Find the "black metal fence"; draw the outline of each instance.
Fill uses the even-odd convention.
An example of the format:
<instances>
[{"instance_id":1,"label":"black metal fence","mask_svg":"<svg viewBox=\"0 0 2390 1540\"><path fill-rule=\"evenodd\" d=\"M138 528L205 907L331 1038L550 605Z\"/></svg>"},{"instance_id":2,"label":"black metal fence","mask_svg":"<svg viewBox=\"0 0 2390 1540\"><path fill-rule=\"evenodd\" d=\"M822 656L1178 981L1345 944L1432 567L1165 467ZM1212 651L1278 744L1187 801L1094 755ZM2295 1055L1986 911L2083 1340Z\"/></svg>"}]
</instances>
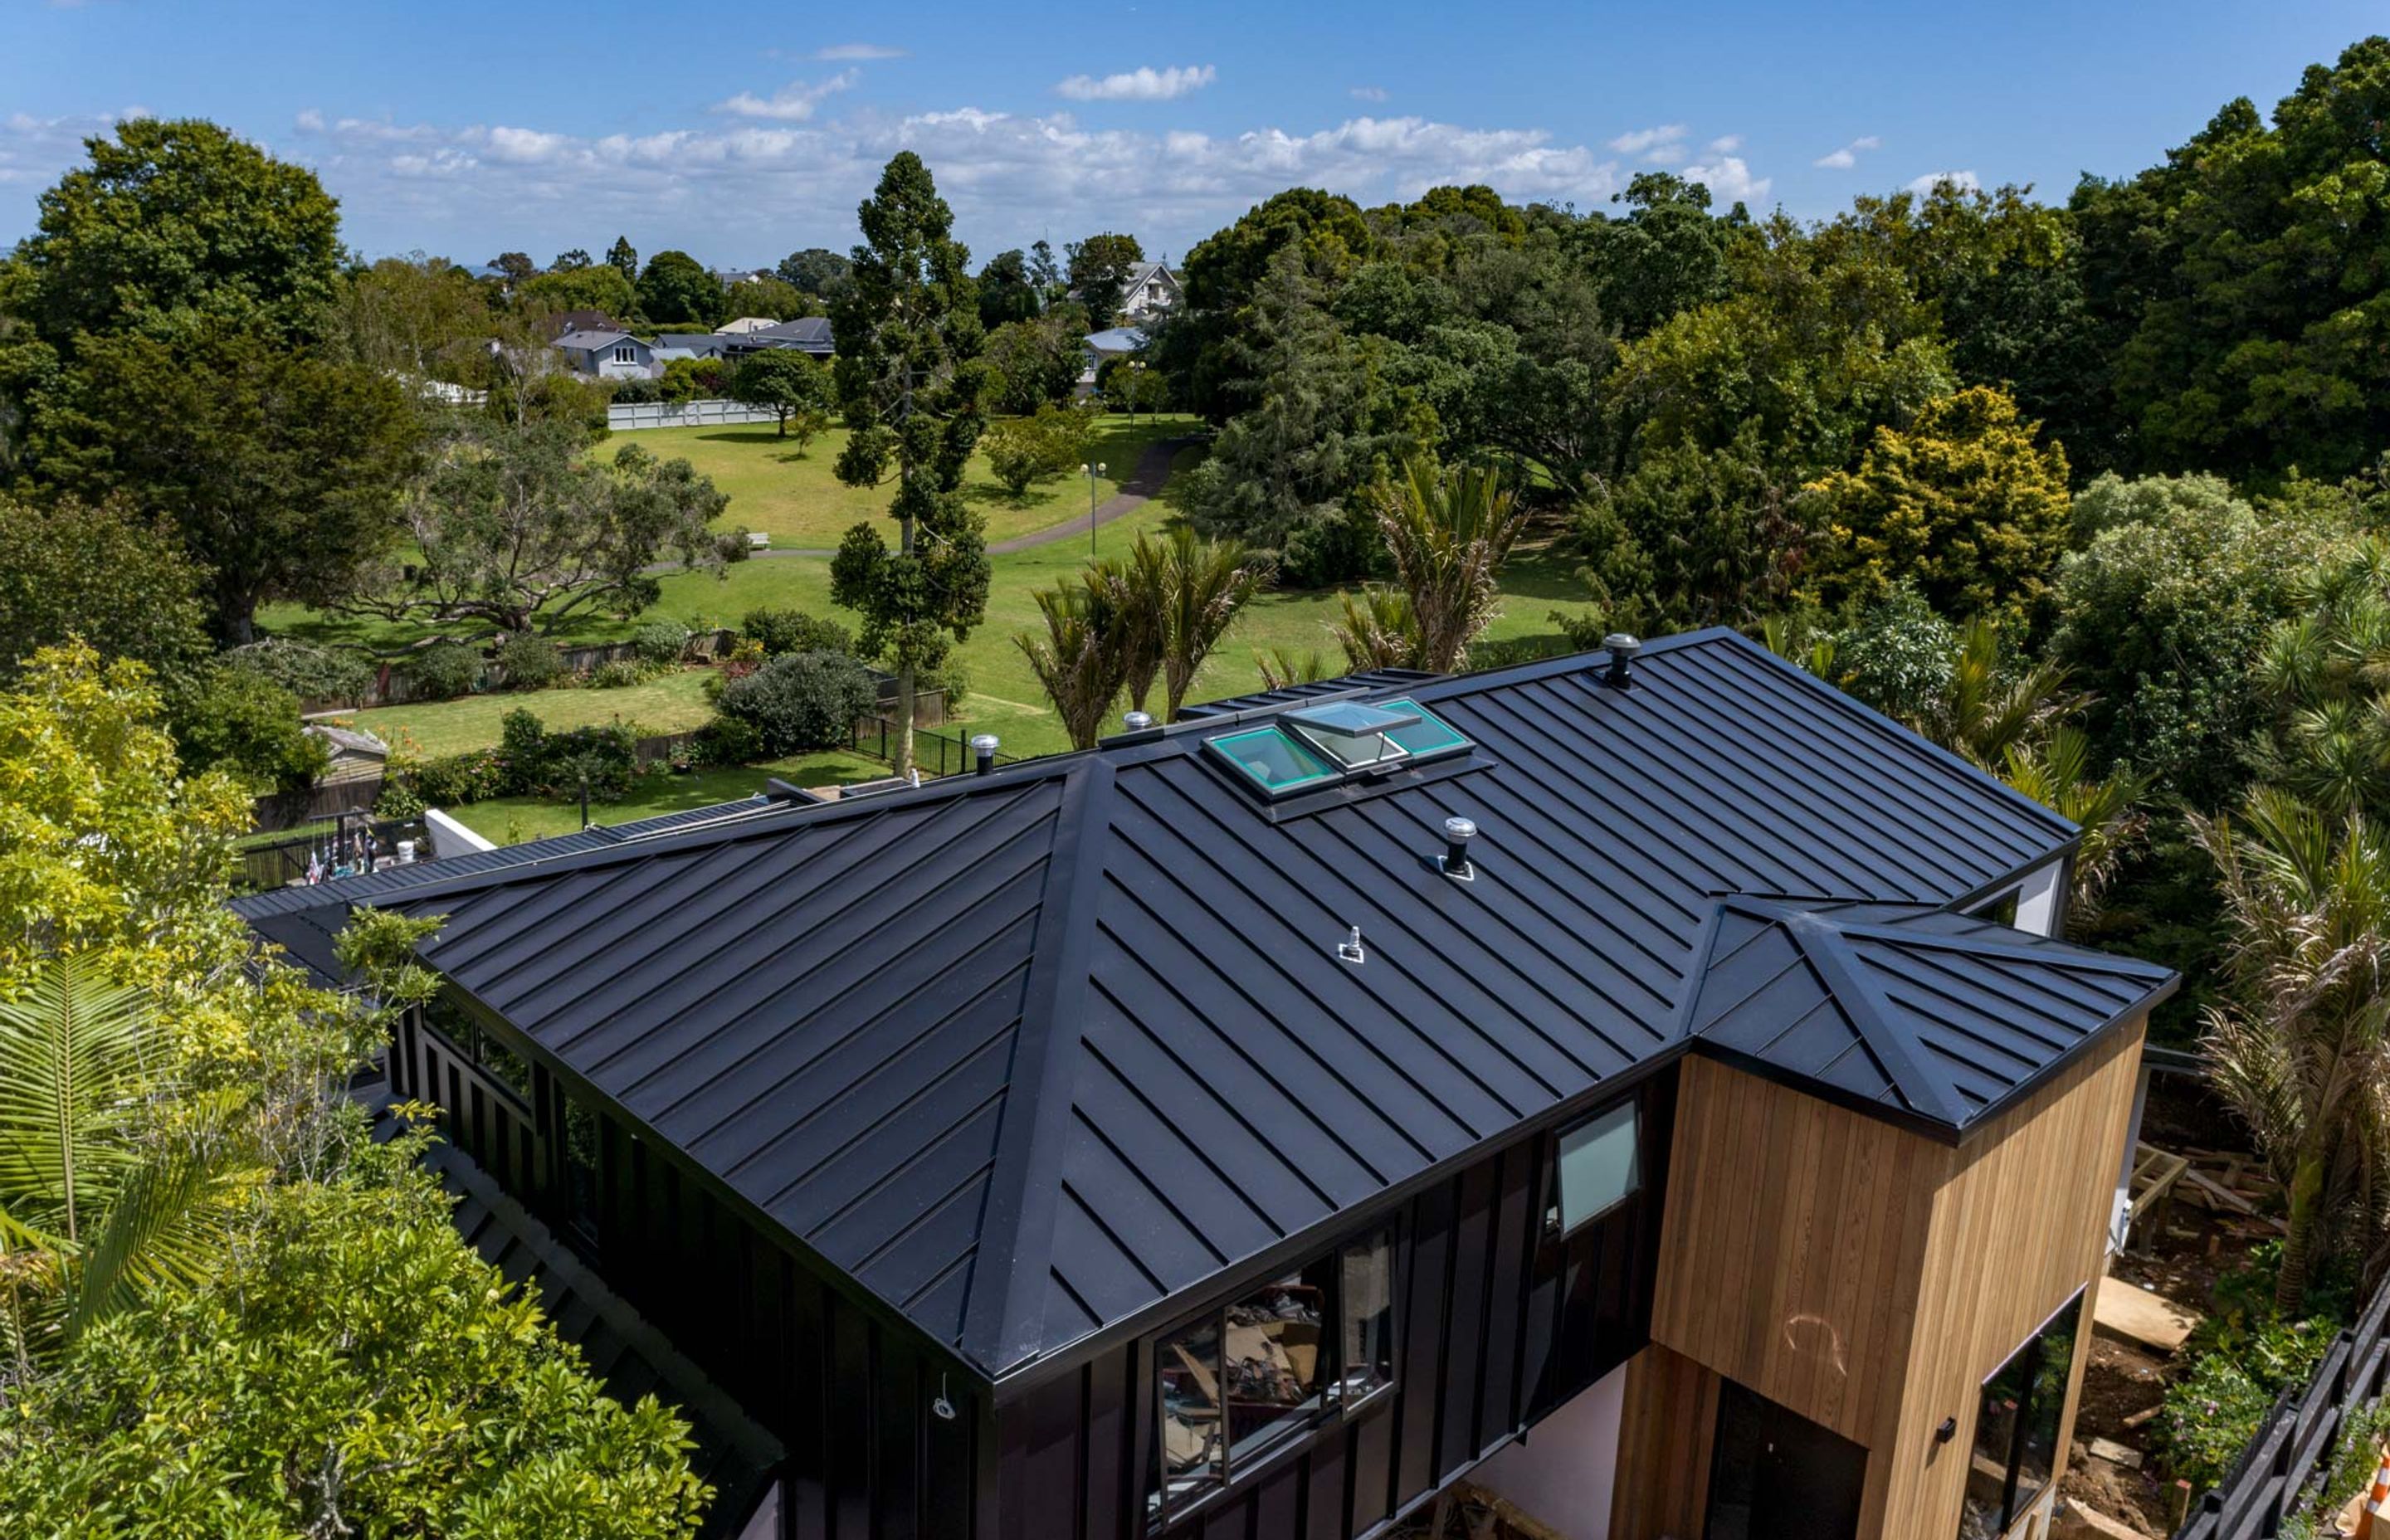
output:
<instances>
[{"instance_id":1,"label":"black metal fence","mask_svg":"<svg viewBox=\"0 0 2390 1540\"><path fill-rule=\"evenodd\" d=\"M917 726L914 733L915 764L925 778L965 773L976 768L976 753L964 739L952 735ZM898 725L884 717L859 717L854 725L851 746L856 752L893 763ZM1018 757L997 751L994 758L998 765L1018 763Z\"/></svg>"},{"instance_id":2,"label":"black metal fence","mask_svg":"<svg viewBox=\"0 0 2390 1540\"><path fill-rule=\"evenodd\" d=\"M2253 1439L2219 1486L2199 1497L2173 1540L2270 1540L2281 1532L2285 1520L2306 1503L2313 1501L2331 1474L2349 1422L2384 1396L2390 1369L2390 1281L2384 1281L2354 1326L2339 1334L2307 1382L2285 1387Z\"/></svg>"},{"instance_id":3,"label":"black metal fence","mask_svg":"<svg viewBox=\"0 0 2390 1540\"><path fill-rule=\"evenodd\" d=\"M359 868L365 857L361 841L370 835L372 858L379 861L396 857L401 841L413 841L418 861L430 858L427 831L420 820L376 820L358 815L343 817L277 840L249 844L241 850L243 867L239 880L249 892L266 889L305 879L312 866L326 875Z\"/></svg>"}]
</instances>

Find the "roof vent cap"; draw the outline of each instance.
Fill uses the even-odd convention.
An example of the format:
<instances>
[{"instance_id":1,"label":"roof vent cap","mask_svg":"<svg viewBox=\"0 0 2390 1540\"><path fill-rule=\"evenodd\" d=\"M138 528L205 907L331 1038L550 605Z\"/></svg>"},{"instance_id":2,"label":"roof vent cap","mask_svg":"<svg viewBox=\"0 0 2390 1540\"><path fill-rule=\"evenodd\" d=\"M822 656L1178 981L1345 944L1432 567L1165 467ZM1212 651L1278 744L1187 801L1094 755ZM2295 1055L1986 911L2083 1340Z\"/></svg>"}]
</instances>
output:
<instances>
[{"instance_id":1,"label":"roof vent cap","mask_svg":"<svg viewBox=\"0 0 2390 1540\"><path fill-rule=\"evenodd\" d=\"M1633 635L1618 633L1605 636L1603 645L1610 654L1610 661L1604 675L1604 683L1612 687L1624 689L1629 687L1632 662L1641 648L1639 641Z\"/></svg>"},{"instance_id":2,"label":"roof vent cap","mask_svg":"<svg viewBox=\"0 0 2390 1540\"><path fill-rule=\"evenodd\" d=\"M1440 864L1444 875L1458 880L1473 880L1473 866L1466 853L1466 843L1476 836L1478 829L1473 820L1458 815L1446 818L1443 826L1446 840L1446 850Z\"/></svg>"},{"instance_id":3,"label":"roof vent cap","mask_svg":"<svg viewBox=\"0 0 2390 1540\"><path fill-rule=\"evenodd\" d=\"M1151 714L1141 711L1132 711L1124 714L1124 723L1125 730L1132 733L1149 730L1154 725L1154 719Z\"/></svg>"}]
</instances>

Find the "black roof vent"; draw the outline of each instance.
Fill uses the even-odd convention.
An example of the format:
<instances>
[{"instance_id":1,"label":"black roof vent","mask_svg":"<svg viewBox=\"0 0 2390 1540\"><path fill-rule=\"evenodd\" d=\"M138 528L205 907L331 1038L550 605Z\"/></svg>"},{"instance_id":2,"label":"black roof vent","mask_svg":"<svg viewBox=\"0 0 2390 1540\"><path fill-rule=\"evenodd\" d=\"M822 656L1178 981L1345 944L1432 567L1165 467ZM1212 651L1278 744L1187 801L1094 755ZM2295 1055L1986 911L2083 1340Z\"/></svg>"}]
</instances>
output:
<instances>
[{"instance_id":1,"label":"black roof vent","mask_svg":"<svg viewBox=\"0 0 2390 1540\"><path fill-rule=\"evenodd\" d=\"M1447 844L1440 866L1445 876L1462 881L1473 880L1473 867L1466 853L1467 842L1478 833L1477 825L1468 817L1449 816L1443 823Z\"/></svg>"},{"instance_id":2,"label":"black roof vent","mask_svg":"<svg viewBox=\"0 0 2390 1540\"><path fill-rule=\"evenodd\" d=\"M1611 687L1623 689L1629 687L1632 661L1640 649L1640 642L1631 635L1621 633L1605 636L1603 645L1610 654L1610 661L1602 681Z\"/></svg>"}]
</instances>

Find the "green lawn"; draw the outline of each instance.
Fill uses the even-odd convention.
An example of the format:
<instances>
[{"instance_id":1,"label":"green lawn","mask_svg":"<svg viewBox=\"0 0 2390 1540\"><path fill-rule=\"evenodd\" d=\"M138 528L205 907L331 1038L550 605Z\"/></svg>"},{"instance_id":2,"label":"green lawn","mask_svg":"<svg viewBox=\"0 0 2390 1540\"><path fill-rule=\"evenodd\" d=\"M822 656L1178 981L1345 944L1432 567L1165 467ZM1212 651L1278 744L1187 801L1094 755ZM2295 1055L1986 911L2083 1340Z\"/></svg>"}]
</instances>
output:
<instances>
[{"instance_id":1,"label":"green lawn","mask_svg":"<svg viewBox=\"0 0 2390 1540\"><path fill-rule=\"evenodd\" d=\"M949 733L995 732L1009 755L1066 751L1067 738L1011 637L1039 623L1033 594L1075 572L1086 558L1086 544L1073 539L995 558L988 619L958 650L970 680L970 695ZM1280 648L1299 655L1317 650L1334 673L1344 665L1327 627L1338 611L1338 596L1331 592L1268 593L1250 604L1203 669L1190 699L1215 699L1260 687L1255 653ZM752 607L785 604L854 622L829 603L828 561L815 558L777 558L735 564L719 579L702 574L667 575L656 610L695 627L731 624ZM431 719L443 743L495 742L498 718L515 704L531 702L552 725L610 720L614 711L651 731L679 730L703 720L705 705L691 683L679 701L688 714L675 717L659 707L624 705L637 691L549 691L534 697L488 697L430 708L392 708L361 715L367 724L438 712ZM1503 571L1504 609L1487 635L1492 641L1551 635L1553 610L1581 614L1592 609L1571 559L1554 555L1547 531L1523 542ZM1117 556L1142 532L1160 530L1174 517L1165 496L1097 532L1098 551ZM346 622L288 609L267 616L271 628L324 640L361 639L367 634ZM599 620L576 632L576 640L625 635L632 622ZM1173 468L1192 465L1201 452L1189 449Z\"/></svg>"},{"instance_id":2,"label":"green lawn","mask_svg":"<svg viewBox=\"0 0 2390 1540\"><path fill-rule=\"evenodd\" d=\"M640 777L623 801L591 805L592 823L610 825L737 800L762 790L766 777L776 776L799 786L843 785L887 776L887 765L859 755L835 751L800 756L753 767L700 770L683 775L658 773ZM564 834L580 828L578 802L503 797L445 810L488 841L502 844Z\"/></svg>"},{"instance_id":3,"label":"green lawn","mask_svg":"<svg viewBox=\"0 0 2390 1540\"><path fill-rule=\"evenodd\" d=\"M852 488L839 481L832 471L846 431L837 428L816 440L803 456L769 426L744 428L647 430L612 434L600 454L623 442L636 442L661 457L687 459L731 498L724 521L769 533L777 547L834 548L847 529L859 521L886 515L892 487ZM1087 513L1086 480L1075 474L1035 485L1019 501L1000 486L983 455L973 458L963 494L984 513L991 543L1040 530ZM1107 465L1111 474L1098 481L1098 498L1111 496L1145 446L1158 439L1194 430L1194 418L1183 416L1105 417L1099 419L1091 441L1090 459Z\"/></svg>"},{"instance_id":4,"label":"green lawn","mask_svg":"<svg viewBox=\"0 0 2390 1540\"><path fill-rule=\"evenodd\" d=\"M559 730L618 723L635 725L645 736L679 732L701 726L713 713L701 687L709 670L692 667L639 685L606 689L569 687L520 693L493 692L447 700L377 708L343 719L394 744L408 739L422 755L437 757L495 745L504 715L517 709L529 709L549 728Z\"/></svg>"}]
</instances>

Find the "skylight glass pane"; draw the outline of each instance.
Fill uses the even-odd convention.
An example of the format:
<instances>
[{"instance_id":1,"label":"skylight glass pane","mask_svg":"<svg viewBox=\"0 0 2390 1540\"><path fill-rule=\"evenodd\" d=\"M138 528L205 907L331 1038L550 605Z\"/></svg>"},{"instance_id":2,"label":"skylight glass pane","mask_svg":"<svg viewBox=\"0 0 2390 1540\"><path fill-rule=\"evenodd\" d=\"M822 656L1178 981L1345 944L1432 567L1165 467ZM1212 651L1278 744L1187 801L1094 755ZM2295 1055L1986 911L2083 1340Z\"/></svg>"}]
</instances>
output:
<instances>
[{"instance_id":1,"label":"skylight glass pane","mask_svg":"<svg viewBox=\"0 0 2390 1540\"><path fill-rule=\"evenodd\" d=\"M1407 698L1385 702L1385 708L1417 715L1420 718L1417 724L1388 729L1386 737L1416 757L1433 756L1469 748L1470 740L1439 718Z\"/></svg>"},{"instance_id":2,"label":"skylight glass pane","mask_svg":"<svg viewBox=\"0 0 2390 1540\"><path fill-rule=\"evenodd\" d=\"M1338 771L1321 756L1275 726L1250 730L1206 740L1206 748L1231 764L1261 790L1273 797L1338 778Z\"/></svg>"}]
</instances>

